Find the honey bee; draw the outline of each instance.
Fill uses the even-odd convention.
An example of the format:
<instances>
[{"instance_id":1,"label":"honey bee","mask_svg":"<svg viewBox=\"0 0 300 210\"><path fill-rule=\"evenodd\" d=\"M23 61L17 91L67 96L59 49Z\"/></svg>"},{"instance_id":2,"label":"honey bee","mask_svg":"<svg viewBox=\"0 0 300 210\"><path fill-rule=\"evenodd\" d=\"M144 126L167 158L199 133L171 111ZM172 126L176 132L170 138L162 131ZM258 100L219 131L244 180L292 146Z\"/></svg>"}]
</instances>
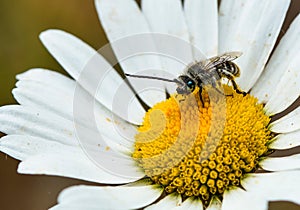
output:
<instances>
[{"instance_id":1,"label":"honey bee","mask_svg":"<svg viewBox=\"0 0 300 210\"><path fill-rule=\"evenodd\" d=\"M129 74L124 74L127 76L141 78L155 79L170 82L174 82L178 86L176 90L178 94L188 94L194 91L196 87L199 87L199 95L201 96L202 90L209 84L219 92L222 93L220 90L221 82L221 78L226 78L231 82L234 89L237 93L245 95L246 93L240 90L234 79L240 75L240 70L238 66L232 61L236 59L243 54L240 52L228 52L221 55L217 56L190 64L185 70L183 74L176 78L172 80L169 79L150 76L133 75ZM203 102L201 97L200 98L203 104Z\"/></svg>"}]
</instances>

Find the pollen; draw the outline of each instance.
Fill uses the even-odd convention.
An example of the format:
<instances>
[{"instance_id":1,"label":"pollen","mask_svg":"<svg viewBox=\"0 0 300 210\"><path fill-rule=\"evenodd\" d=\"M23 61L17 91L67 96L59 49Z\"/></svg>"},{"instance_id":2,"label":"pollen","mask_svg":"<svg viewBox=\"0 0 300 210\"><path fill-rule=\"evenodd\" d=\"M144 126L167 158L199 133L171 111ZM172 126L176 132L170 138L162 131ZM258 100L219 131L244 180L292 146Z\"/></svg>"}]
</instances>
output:
<instances>
[{"instance_id":1,"label":"pollen","mask_svg":"<svg viewBox=\"0 0 300 210\"><path fill-rule=\"evenodd\" d=\"M246 173L253 172L258 168L258 162L260 158L268 153L267 143L271 139L273 134L268 129L270 118L263 112L263 105L258 103L257 99L250 95L237 94L231 87L224 86L225 93L222 100L217 97L212 100L208 93L203 91L200 100L198 89L188 95L174 94L168 99L155 105L147 112L135 138L135 148L132 156L154 184L158 184L163 187L166 194L176 192L184 198L192 196L200 198L207 206L214 195L221 199L224 191L233 186L240 186L241 179Z\"/></svg>"}]
</instances>

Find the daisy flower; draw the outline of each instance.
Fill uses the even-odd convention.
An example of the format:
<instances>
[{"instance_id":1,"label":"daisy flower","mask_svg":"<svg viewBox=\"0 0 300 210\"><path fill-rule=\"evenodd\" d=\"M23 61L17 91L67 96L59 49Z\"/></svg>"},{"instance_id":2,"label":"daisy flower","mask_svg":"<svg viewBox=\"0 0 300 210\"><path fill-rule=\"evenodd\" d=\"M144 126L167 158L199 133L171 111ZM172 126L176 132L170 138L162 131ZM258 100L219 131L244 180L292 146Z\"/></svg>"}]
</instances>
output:
<instances>
[{"instance_id":1,"label":"daisy flower","mask_svg":"<svg viewBox=\"0 0 300 210\"><path fill-rule=\"evenodd\" d=\"M295 19L273 52L274 46L289 6L290 0L222 0L219 9L216 0L152 0L142 0L140 8L134 0L95 0L96 9L118 61L106 60L95 50L71 34L58 30L48 30L39 35L42 43L73 79L46 69L32 69L19 75L13 94L19 104L0 107L0 131L8 134L0 139L0 150L21 161L18 168L18 173L65 176L94 182L96 186L76 186L66 189L59 195L58 204L51 209L179 209L267 209L269 201L289 201L300 205L300 159L298 154L281 157L270 156L275 150L287 150L300 146L300 108L295 109L279 119L274 120L273 116L285 110L299 97L300 89L299 74L300 62L297 56L300 52L300 16ZM164 88L172 92L172 85L154 81L155 88L147 89L149 80L129 78L130 84L138 94L138 99L129 84L111 67L119 63L125 73L133 74L143 71L149 75L172 79L181 74L188 63L202 59L199 50L208 58L226 52L238 51L244 54L234 61L240 67L241 73L236 82L246 95L236 93L232 88L224 83L223 87L225 92L223 101L214 101L206 88L200 98L197 91L187 95L173 94L166 99ZM151 108L144 111L141 101Z\"/></svg>"}]
</instances>

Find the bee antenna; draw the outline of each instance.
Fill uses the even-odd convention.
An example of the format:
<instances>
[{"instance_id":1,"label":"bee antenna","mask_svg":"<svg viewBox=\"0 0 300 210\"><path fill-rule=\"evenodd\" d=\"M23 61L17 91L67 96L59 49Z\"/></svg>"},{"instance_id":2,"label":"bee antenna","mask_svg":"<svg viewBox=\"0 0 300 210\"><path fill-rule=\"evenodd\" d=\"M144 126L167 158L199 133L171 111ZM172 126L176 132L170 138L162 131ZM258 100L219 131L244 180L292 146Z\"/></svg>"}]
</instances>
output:
<instances>
[{"instance_id":1,"label":"bee antenna","mask_svg":"<svg viewBox=\"0 0 300 210\"><path fill-rule=\"evenodd\" d=\"M169 79L158 77L153 76L139 75L134 75L125 73L125 76L138 78L142 78L151 79L164 81L169 82L178 83L176 84L181 84L181 82L176 79L171 80Z\"/></svg>"}]
</instances>

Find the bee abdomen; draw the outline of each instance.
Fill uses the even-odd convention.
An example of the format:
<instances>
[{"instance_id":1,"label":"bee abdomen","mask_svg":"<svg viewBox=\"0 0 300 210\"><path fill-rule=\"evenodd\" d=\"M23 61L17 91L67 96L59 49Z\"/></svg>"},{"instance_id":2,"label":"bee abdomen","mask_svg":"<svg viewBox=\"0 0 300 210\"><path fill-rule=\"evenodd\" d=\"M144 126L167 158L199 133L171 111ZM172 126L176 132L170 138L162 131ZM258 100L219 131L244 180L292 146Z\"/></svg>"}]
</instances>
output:
<instances>
[{"instance_id":1,"label":"bee abdomen","mask_svg":"<svg viewBox=\"0 0 300 210\"><path fill-rule=\"evenodd\" d=\"M217 70L219 74L221 77L225 77L230 78L234 76L234 77L238 77L240 75L240 71L238 66L235 63L228 61L226 62L225 62L217 66Z\"/></svg>"}]
</instances>

